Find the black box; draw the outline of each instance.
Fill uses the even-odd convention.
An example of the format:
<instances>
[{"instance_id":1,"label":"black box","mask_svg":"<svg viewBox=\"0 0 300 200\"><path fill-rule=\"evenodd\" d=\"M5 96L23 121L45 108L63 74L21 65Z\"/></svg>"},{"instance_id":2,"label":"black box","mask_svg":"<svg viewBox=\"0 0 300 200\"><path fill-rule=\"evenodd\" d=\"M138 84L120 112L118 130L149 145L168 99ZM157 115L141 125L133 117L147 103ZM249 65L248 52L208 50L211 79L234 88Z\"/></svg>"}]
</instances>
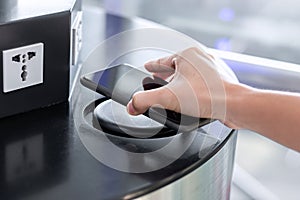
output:
<instances>
[{"instance_id":1,"label":"black box","mask_svg":"<svg viewBox=\"0 0 300 200\"><path fill-rule=\"evenodd\" d=\"M78 44L76 44L76 52L72 51L74 39L71 35L77 34L74 30L73 23L81 12L81 0L45 0L41 1L11 0L1 0L0 3L0 101L0 118L3 117L67 101L69 94L70 66L76 64L73 57L73 53L78 53Z\"/></svg>"}]
</instances>

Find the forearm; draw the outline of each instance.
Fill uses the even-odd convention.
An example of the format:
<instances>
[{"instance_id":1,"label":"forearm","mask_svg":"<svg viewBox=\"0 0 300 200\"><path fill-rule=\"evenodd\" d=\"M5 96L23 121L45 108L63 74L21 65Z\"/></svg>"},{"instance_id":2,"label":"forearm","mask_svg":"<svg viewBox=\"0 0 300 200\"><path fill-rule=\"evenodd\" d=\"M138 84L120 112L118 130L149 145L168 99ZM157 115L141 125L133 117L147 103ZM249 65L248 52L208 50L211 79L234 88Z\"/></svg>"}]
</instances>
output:
<instances>
[{"instance_id":1,"label":"forearm","mask_svg":"<svg viewBox=\"0 0 300 200\"><path fill-rule=\"evenodd\" d=\"M232 85L227 88L228 93L227 98L227 121L232 124L240 128L252 130L261 134L271 139L300 152L300 95L295 93L279 92L255 89L245 86L240 86Z\"/></svg>"}]
</instances>

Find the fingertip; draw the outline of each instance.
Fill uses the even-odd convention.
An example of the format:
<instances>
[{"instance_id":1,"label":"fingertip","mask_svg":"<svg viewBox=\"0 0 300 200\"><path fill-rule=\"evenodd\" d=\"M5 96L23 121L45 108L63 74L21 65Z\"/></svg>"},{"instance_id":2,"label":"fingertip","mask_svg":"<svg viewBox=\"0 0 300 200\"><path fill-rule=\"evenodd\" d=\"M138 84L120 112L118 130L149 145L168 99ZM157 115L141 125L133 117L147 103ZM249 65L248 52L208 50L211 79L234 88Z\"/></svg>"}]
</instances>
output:
<instances>
[{"instance_id":1,"label":"fingertip","mask_svg":"<svg viewBox=\"0 0 300 200\"><path fill-rule=\"evenodd\" d=\"M147 66L151 65L156 61L153 60L149 60L145 62L144 65Z\"/></svg>"},{"instance_id":2,"label":"fingertip","mask_svg":"<svg viewBox=\"0 0 300 200\"><path fill-rule=\"evenodd\" d=\"M132 100L130 100L126 107L127 108L127 112L131 115L137 115L138 114L136 110L133 105Z\"/></svg>"},{"instance_id":3,"label":"fingertip","mask_svg":"<svg viewBox=\"0 0 300 200\"><path fill-rule=\"evenodd\" d=\"M146 68L149 66L150 60L149 62L145 62L144 65L145 69Z\"/></svg>"},{"instance_id":4,"label":"fingertip","mask_svg":"<svg viewBox=\"0 0 300 200\"><path fill-rule=\"evenodd\" d=\"M146 70L151 71L152 68L155 63L154 61L149 61L145 63L144 66Z\"/></svg>"}]
</instances>

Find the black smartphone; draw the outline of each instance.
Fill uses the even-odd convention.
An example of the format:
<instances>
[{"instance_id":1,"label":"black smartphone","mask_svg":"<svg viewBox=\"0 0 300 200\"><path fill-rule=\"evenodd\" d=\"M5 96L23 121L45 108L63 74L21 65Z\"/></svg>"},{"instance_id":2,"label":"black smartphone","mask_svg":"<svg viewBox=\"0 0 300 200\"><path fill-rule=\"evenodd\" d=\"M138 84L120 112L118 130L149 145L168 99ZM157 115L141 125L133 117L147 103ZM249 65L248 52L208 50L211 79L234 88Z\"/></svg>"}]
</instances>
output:
<instances>
[{"instance_id":1,"label":"black smartphone","mask_svg":"<svg viewBox=\"0 0 300 200\"><path fill-rule=\"evenodd\" d=\"M164 80L146 73L128 64L121 64L82 76L80 80L81 84L92 90L101 94L117 102L126 106L131 99L134 93L140 91L148 90L160 87L169 83ZM160 108L152 107L144 113L144 115L174 130L182 132L189 132L198 128L199 127L209 123L212 120L208 119L198 118L182 114L176 112Z\"/></svg>"}]
</instances>

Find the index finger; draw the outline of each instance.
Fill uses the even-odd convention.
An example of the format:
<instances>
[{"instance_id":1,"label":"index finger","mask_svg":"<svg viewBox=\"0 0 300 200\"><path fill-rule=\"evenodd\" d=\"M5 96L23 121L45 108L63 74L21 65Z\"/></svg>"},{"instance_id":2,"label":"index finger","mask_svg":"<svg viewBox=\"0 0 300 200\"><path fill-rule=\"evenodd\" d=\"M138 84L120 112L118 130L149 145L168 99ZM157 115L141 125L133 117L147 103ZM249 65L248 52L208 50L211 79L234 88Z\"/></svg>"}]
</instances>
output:
<instances>
[{"instance_id":1,"label":"index finger","mask_svg":"<svg viewBox=\"0 0 300 200\"><path fill-rule=\"evenodd\" d=\"M173 60L175 57L175 55L171 55L173 56L164 57L154 61L150 61L144 64L145 68L150 72L154 73L163 72L174 72L175 66Z\"/></svg>"}]
</instances>

